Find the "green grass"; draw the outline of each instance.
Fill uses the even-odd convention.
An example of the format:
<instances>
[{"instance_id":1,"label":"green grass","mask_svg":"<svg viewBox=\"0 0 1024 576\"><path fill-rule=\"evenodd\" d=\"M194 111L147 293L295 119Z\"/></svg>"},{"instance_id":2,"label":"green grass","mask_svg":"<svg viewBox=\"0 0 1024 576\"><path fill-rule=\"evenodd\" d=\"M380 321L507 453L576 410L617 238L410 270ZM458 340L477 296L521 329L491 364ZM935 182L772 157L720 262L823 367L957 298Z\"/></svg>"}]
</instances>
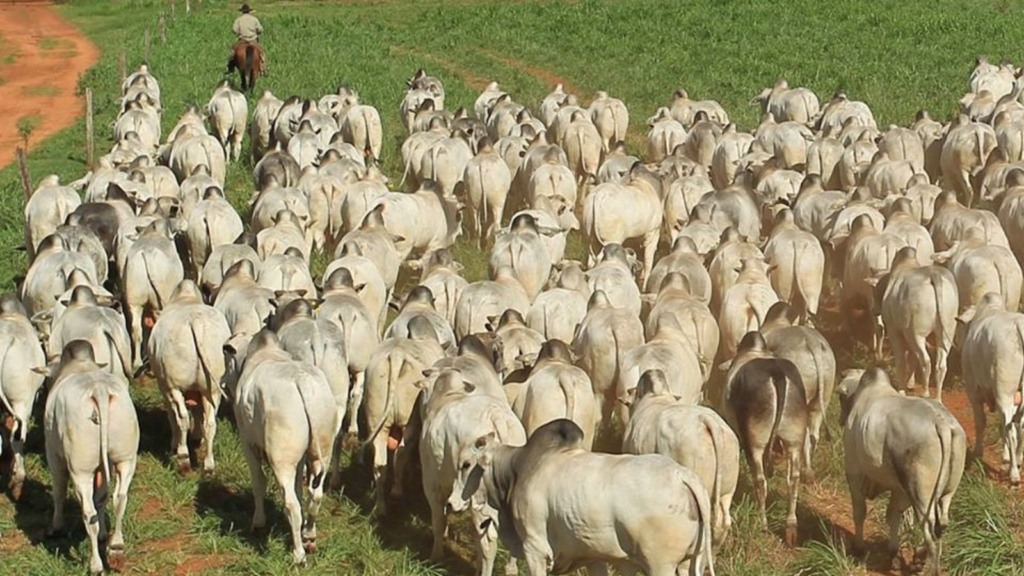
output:
<instances>
[{"instance_id":1,"label":"green grass","mask_svg":"<svg viewBox=\"0 0 1024 576\"><path fill-rule=\"evenodd\" d=\"M48 51L52 50L56 48L60 45L60 41L58 39L51 37L45 36L39 39L38 45L40 49L44 51Z\"/></svg>"},{"instance_id":2,"label":"green grass","mask_svg":"<svg viewBox=\"0 0 1024 576\"><path fill-rule=\"evenodd\" d=\"M521 102L535 107L558 76L577 88L584 102L599 88L623 99L632 113L630 142L635 149L644 141L644 121L681 86L695 98L717 98L742 128L753 128L760 113L747 100L778 77L812 88L823 99L839 88L871 105L880 124L909 123L919 107L945 118L955 107L976 54L1020 62L1024 54L1020 4L942 0L925 3L879 2L867 9L859 3L719 1L457 2L397 0L346 5L266 1L258 3L272 75L258 85L282 98L293 94L316 97L345 84L357 89L363 102L379 107L386 128L383 168L397 182L400 175L398 147L403 137L396 111L408 76L421 65L444 80L450 108L473 105L481 81L496 79ZM218 471L212 478L178 477L168 463L168 425L151 382L133 388L143 427L143 444L126 526L132 572L290 574L287 529L276 488L271 486L270 531L266 539L252 539L247 532L252 507L248 476L231 423L222 417L216 444ZM210 0L189 17L179 1L176 19L167 18L167 44L157 41L157 16L168 4L158 0L121 0L110 2L74 2L58 8L100 46L102 60L81 78L78 91L93 88L99 154L113 146L110 136L119 97L118 53L124 48L130 70L142 62L144 30L152 34L150 66L161 82L166 133L187 104L204 104L223 73L237 4ZM865 569L843 552L848 536L836 523L849 521L849 498L842 473L841 434L833 405L827 425L832 437L820 446L814 461L820 484L802 491L800 548L788 551L779 539L785 515L785 484L779 473L771 484L768 534L757 523L745 468L742 473L732 536L717 556L718 573L731 575L860 574ZM442 568L429 565L430 536L421 500L410 499L405 515L379 525L366 516L372 499L364 464L347 464L345 493L329 495L320 520L320 551L303 574L471 574L471 541L464 520L453 530L454 550ZM999 575L1024 565L1024 512L1008 492L971 467L953 504L953 524L946 533L945 567L953 574ZM51 508L39 426L30 435L29 478L24 502L0 501L0 541L5 573L51 575L81 572L87 549L74 507L68 513L69 539L41 541ZM16 168L0 170L0 247L9 257L0 260L0 285L7 290L26 264L14 249L22 240L22 201ZM52 172L69 182L84 173L84 121L39 145L28 158L33 183ZM822 323L843 368L869 361L828 317ZM253 193L250 164L230 166L226 185L229 196L238 206ZM487 260L463 239L454 251L472 280L484 276ZM885 538L869 529L869 566L874 566ZM885 500L872 503L870 520L878 528ZM584 246L572 236L568 254L579 258ZM0 40L0 65L14 60ZM53 50L60 43L44 37L39 48Z\"/></svg>"}]
</instances>

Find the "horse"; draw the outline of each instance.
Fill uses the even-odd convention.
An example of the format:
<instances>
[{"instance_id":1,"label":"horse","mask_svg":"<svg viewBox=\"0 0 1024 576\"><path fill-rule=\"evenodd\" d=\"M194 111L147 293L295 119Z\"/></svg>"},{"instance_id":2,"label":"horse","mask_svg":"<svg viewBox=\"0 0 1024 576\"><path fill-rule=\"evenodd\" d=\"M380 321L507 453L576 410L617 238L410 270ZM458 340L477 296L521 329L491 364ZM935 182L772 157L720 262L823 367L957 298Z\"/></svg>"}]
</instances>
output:
<instances>
[{"instance_id":1,"label":"horse","mask_svg":"<svg viewBox=\"0 0 1024 576\"><path fill-rule=\"evenodd\" d=\"M257 78L264 73L264 57L262 47L258 44L239 40L234 46L229 60L226 74L231 74L236 68L240 75L242 92L252 93Z\"/></svg>"}]
</instances>

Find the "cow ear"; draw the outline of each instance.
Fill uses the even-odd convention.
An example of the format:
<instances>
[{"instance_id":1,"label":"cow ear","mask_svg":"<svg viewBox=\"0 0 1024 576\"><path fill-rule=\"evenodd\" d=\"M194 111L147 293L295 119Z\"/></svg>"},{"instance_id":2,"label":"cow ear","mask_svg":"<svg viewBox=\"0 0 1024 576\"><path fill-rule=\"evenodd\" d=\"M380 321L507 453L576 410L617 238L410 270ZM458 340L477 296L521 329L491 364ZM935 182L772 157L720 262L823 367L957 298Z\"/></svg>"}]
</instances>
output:
<instances>
[{"instance_id":1,"label":"cow ear","mask_svg":"<svg viewBox=\"0 0 1024 576\"><path fill-rule=\"evenodd\" d=\"M492 431L487 434L480 437L476 440L474 444L474 448L479 449L483 449L496 440L496 435L495 431Z\"/></svg>"},{"instance_id":2,"label":"cow ear","mask_svg":"<svg viewBox=\"0 0 1024 576\"><path fill-rule=\"evenodd\" d=\"M33 367L31 370L36 373L44 376L49 377L53 375L53 371L47 366L41 367Z\"/></svg>"},{"instance_id":3,"label":"cow ear","mask_svg":"<svg viewBox=\"0 0 1024 576\"><path fill-rule=\"evenodd\" d=\"M464 389L467 394L471 394L476 391L476 386L473 384L468 382L464 382Z\"/></svg>"},{"instance_id":4,"label":"cow ear","mask_svg":"<svg viewBox=\"0 0 1024 576\"><path fill-rule=\"evenodd\" d=\"M465 268L461 263L453 261L451 265L451 267L454 271L458 272L462 272Z\"/></svg>"},{"instance_id":5,"label":"cow ear","mask_svg":"<svg viewBox=\"0 0 1024 576\"><path fill-rule=\"evenodd\" d=\"M723 372L728 372L731 366L732 362L733 361L727 361L718 365L717 369Z\"/></svg>"}]
</instances>

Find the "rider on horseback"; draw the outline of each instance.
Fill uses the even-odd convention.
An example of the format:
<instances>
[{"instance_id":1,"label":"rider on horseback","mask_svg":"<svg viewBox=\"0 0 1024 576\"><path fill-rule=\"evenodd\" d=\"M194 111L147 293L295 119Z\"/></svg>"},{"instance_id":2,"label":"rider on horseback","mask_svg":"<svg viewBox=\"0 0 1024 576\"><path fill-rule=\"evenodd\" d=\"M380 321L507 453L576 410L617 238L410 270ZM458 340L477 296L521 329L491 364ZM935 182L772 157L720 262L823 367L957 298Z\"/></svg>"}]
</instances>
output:
<instances>
[{"instance_id":1,"label":"rider on horseback","mask_svg":"<svg viewBox=\"0 0 1024 576\"><path fill-rule=\"evenodd\" d=\"M252 44L258 46L258 40L263 31L263 27L258 19L252 15L252 9L247 3L243 3L240 10L241 14L235 19L232 29L237 38L237 42L233 48L232 53L238 48L239 44ZM263 52L261 62L262 66L259 75L266 76L266 56Z\"/></svg>"}]
</instances>

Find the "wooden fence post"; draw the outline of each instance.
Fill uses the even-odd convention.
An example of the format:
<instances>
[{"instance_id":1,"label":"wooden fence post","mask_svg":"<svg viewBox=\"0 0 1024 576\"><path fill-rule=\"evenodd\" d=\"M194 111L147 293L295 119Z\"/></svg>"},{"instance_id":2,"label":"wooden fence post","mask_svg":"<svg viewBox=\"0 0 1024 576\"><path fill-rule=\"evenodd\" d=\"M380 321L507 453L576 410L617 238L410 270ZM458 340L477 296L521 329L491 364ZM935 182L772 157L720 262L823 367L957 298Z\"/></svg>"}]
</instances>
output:
<instances>
[{"instance_id":1,"label":"wooden fence post","mask_svg":"<svg viewBox=\"0 0 1024 576\"><path fill-rule=\"evenodd\" d=\"M24 196L27 204L32 194L32 189L29 176L25 151L23 148L19 147L16 150L16 156L19 168L20 177Z\"/></svg>"},{"instance_id":2,"label":"wooden fence post","mask_svg":"<svg viewBox=\"0 0 1024 576\"><path fill-rule=\"evenodd\" d=\"M170 11L172 20L176 20L176 0L171 0L170 5L171 10Z\"/></svg>"},{"instance_id":3,"label":"wooden fence post","mask_svg":"<svg viewBox=\"0 0 1024 576\"><path fill-rule=\"evenodd\" d=\"M190 14L191 12L191 0L185 0L185 6L186 14Z\"/></svg>"},{"instance_id":4,"label":"wooden fence post","mask_svg":"<svg viewBox=\"0 0 1024 576\"><path fill-rule=\"evenodd\" d=\"M166 44L166 22L165 17L162 11L159 16L158 25L159 29L159 33L161 44Z\"/></svg>"},{"instance_id":5,"label":"wooden fence post","mask_svg":"<svg viewBox=\"0 0 1024 576\"><path fill-rule=\"evenodd\" d=\"M94 168L94 121L93 96L91 88L86 88L85 94L86 100L86 149L87 166L90 171Z\"/></svg>"},{"instance_id":6,"label":"wooden fence post","mask_svg":"<svg viewBox=\"0 0 1024 576\"><path fill-rule=\"evenodd\" d=\"M150 62L150 45L151 45L149 28L144 31L144 51L145 62L148 66Z\"/></svg>"}]
</instances>

